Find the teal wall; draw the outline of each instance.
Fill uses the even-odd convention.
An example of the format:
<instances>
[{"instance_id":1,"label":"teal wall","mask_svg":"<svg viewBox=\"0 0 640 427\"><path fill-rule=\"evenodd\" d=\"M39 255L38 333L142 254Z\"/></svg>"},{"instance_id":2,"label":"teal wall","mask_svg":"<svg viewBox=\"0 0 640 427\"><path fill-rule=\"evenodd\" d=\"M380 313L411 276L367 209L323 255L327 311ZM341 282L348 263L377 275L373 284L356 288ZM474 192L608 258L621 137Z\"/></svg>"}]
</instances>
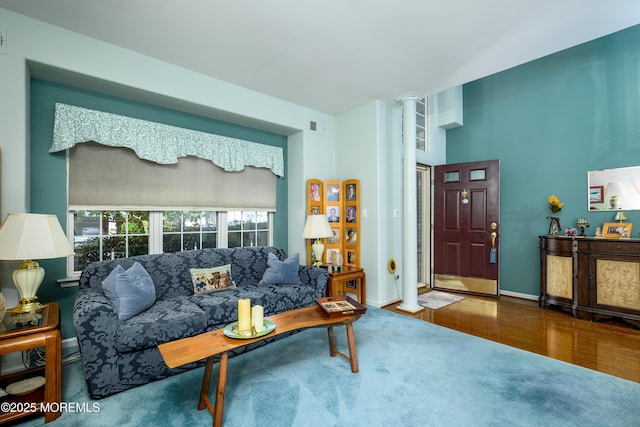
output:
<instances>
[{"instance_id":1,"label":"teal wall","mask_svg":"<svg viewBox=\"0 0 640 427\"><path fill-rule=\"evenodd\" d=\"M62 226L66 229L66 156L64 152L53 154L47 153L52 143L54 118L54 104L58 102L137 118L266 144L283 148L285 163L285 179L277 179L277 209L274 226L274 245L287 250L288 238L288 206L286 173L287 169L287 138L283 136L150 105L32 78L31 84L30 115L31 124L30 169L30 200L31 212L56 214ZM64 260L41 260L39 262L46 272L46 277L38 293L41 302L57 301L60 305L62 316L62 332L63 338L76 336L72 325L72 311L75 298L76 288L61 289L55 281L66 276L66 265Z\"/></svg>"},{"instance_id":2,"label":"teal wall","mask_svg":"<svg viewBox=\"0 0 640 427\"><path fill-rule=\"evenodd\" d=\"M499 159L501 163L501 289L531 295L539 295L539 256L537 235L546 234L548 227L547 197L554 193L565 205L559 216L563 228L574 227L578 217L586 217L591 225L587 235L594 235L596 227L613 220L614 213L587 211L587 170L640 165L640 25L628 29L523 65L464 85L464 126L447 131L447 163ZM640 212L629 211L630 221L640 225ZM638 237L638 230L634 230L633 237Z\"/></svg>"}]
</instances>

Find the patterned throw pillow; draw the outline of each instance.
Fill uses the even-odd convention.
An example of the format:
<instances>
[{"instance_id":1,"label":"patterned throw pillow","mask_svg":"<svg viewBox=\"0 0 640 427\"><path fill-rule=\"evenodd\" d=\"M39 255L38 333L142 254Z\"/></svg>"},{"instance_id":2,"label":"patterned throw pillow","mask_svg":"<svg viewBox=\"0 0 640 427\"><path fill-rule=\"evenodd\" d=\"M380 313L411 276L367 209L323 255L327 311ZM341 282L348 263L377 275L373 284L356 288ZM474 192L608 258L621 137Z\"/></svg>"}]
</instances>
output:
<instances>
[{"instance_id":1,"label":"patterned throw pillow","mask_svg":"<svg viewBox=\"0 0 640 427\"><path fill-rule=\"evenodd\" d=\"M149 274L140 263L136 262L126 272L120 264L116 266L102 283L103 291L111 303L118 316L119 320L123 321L135 316L146 310L154 304L156 299L155 286Z\"/></svg>"},{"instance_id":2,"label":"patterned throw pillow","mask_svg":"<svg viewBox=\"0 0 640 427\"><path fill-rule=\"evenodd\" d=\"M231 275L231 264L212 268L194 269L190 269L190 271L194 288L194 296L202 295L218 291L235 288L236 286Z\"/></svg>"},{"instance_id":3,"label":"patterned throw pillow","mask_svg":"<svg viewBox=\"0 0 640 427\"><path fill-rule=\"evenodd\" d=\"M259 283L260 285L283 284L300 284L301 282L298 274L299 268L299 253L297 253L288 258L284 261L280 261L276 255L269 252L267 261L268 267L263 275L262 279Z\"/></svg>"}]
</instances>

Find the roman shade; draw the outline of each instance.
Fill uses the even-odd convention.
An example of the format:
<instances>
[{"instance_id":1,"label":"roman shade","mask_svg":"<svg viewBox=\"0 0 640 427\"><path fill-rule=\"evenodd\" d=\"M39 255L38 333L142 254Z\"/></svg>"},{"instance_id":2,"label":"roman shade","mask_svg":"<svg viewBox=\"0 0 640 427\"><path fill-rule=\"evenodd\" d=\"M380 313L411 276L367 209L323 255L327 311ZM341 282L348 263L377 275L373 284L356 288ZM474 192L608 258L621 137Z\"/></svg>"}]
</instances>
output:
<instances>
[{"instance_id":1,"label":"roman shade","mask_svg":"<svg viewBox=\"0 0 640 427\"><path fill-rule=\"evenodd\" d=\"M283 176L284 165L282 148L162 124L63 104L56 104L53 143L50 152L68 150L69 165L68 178L69 210L100 210L123 209L172 210L192 209L203 210L258 210L276 211L276 176Z\"/></svg>"}]
</instances>

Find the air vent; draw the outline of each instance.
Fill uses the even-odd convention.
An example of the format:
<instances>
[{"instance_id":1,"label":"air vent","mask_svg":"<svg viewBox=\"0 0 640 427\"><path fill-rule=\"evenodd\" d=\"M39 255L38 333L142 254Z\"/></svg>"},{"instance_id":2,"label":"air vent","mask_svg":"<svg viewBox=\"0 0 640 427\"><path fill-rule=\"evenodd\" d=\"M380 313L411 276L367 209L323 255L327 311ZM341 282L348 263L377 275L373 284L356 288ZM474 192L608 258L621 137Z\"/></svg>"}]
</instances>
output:
<instances>
[{"instance_id":1,"label":"air vent","mask_svg":"<svg viewBox=\"0 0 640 427\"><path fill-rule=\"evenodd\" d=\"M316 132L317 130L317 122L313 121L310 121L310 130Z\"/></svg>"}]
</instances>

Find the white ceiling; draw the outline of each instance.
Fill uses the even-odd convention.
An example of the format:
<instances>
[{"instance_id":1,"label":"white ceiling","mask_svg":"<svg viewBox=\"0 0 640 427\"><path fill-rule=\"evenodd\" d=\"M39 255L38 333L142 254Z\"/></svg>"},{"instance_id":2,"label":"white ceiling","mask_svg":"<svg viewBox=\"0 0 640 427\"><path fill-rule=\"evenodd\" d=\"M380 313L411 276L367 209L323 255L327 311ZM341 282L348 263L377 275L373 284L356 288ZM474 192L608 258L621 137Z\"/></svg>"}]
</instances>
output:
<instances>
[{"instance_id":1,"label":"white ceiling","mask_svg":"<svg viewBox=\"0 0 640 427\"><path fill-rule=\"evenodd\" d=\"M338 114L375 99L390 101L409 92L432 94L640 23L640 0L247 0L0 0L1 7L253 90L331 114Z\"/></svg>"}]
</instances>

